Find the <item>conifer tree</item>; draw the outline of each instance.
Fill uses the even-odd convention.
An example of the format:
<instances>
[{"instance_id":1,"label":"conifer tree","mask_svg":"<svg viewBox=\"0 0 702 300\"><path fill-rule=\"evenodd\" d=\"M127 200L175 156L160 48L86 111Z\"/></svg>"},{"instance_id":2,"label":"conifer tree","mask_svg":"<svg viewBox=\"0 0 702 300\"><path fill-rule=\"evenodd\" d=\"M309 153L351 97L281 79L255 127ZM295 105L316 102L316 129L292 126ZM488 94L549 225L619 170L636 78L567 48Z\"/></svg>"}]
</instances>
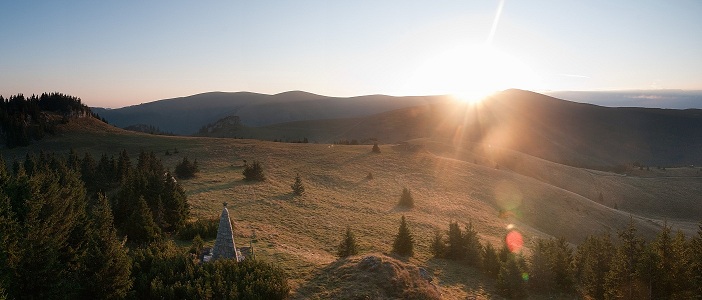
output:
<instances>
[{"instance_id":1,"label":"conifer tree","mask_svg":"<svg viewBox=\"0 0 702 300\"><path fill-rule=\"evenodd\" d=\"M483 249L482 254L482 269L484 274L490 278L496 279L499 273L500 267L500 263L498 257L497 252L491 243L487 243Z\"/></svg>"},{"instance_id":2,"label":"conifer tree","mask_svg":"<svg viewBox=\"0 0 702 300\"><path fill-rule=\"evenodd\" d=\"M413 243L414 243L412 235L405 220L404 214L401 218L401 223L398 230L398 233L393 244L392 252L402 256L413 256Z\"/></svg>"},{"instance_id":3,"label":"conifer tree","mask_svg":"<svg viewBox=\"0 0 702 300\"><path fill-rule=\"evenodd\" d=\"M463 233L458 223L456 222L452 222L449 224L448 237L448 243L446 253L447 258L457 260L462 260L465 255L465 240L463 237Z\"/></svg>"},{"instance_id":4,"label":"conifer tree","mask_svg":"<svg viewBox=\"0 0 702 300\"><path fill-rule=\"evenodd\" d=\"M135 204L137 205L132 212L124 226L124 233L131 243L139 245L145 244L159 239L161 231L154 221L151 212L142 196L138 198L138 200Z\"/></svg>"},{"instance_id":5,"label":"conifer tree","mask_svg":"<svg viewBox=\"0 0 702 300\"><path fill-rule=\"evenodd\" d=\"M347 226L344 238L340 243L338 247L337 255L342 258L358 254L358 248L355 237L350 228L350 226Z\"/></svg>"},{"instance_id":6,"label":"conifer tree","mask_svg":"<svg viewBox=\"0 0 702 300\"><path fill-rule=\"evenodd\" d=\"M697 295L702 295L702 220L698 225L697 235L692 238L690 242L690 251L692 254L691 273L692 271L692 283L695 288L693 289L693 293Z\"/></svg>"},{"instance_id":7,"label":"conifer tree","mask_svg":"<svg viewBox=\"0 0 702 300\"><path fill-rule=\"evenodd\" d=\"M612 253L616 253L609 234L604 234L600 236L593 235L588 236L584 242L578 246L574 259L575 275L578 285L583 293L595 299L605 299L605 282L607 274L610 270L612 258Z\"/></svg>"},{"instance_id":8,"label":"conifer tree","mask_svg":"<svg viewBox=\"0 0 702 300\"><path fill-rule=\"evenodd\" d=\"M190 210L185 191L167 171L160 196L161 201L162 199L164 218L166 226L162 227L165 231L176 231L184 227L189 215Z\"/></svg>"},{"instance_id":9,"label":"conifer tree","mask_svg":"<svg viewBox=\"0 0 702 300\"><path fill-rule=\"evenodd\" d=\"M463 237L463 243L465 254L464 258L469 266L480 266L480 262L482 247L477 232L474 228L471 220L466 227Z\"/></svg>"},{"instance_id":10,"label":"conifer tree","mask_svg":"<svg viewBox=\"0 0 702 300\"><path fill-rule=\"evenodd\" d=\"M432 253L436 258L444 258L446 255L446 245L443 239L443 236L441 231L439 230L435 230L434 235L432 239L431 245Z\"/></svg>"},{"instance_id":11,"label":"conifer tree","mask_svg":"<svg viewBox=\"0 0 702 300\"><path fill-rule=\"evenodd\" d=\"M500 294L505 297L511 299L524 299L527 295L525 283L522 273L524 273L518 257L512 254L510 254L502 265L497 278L496 286Z\"/></svg>"},{"instance_id":12,"label":"conifer tree","mask_svg":"<svg viewBox=\"0 0 702 300\"><path fill-rule=\"evenodd\" d=\"M637 229L631 216L626 229L619 232L619 244L612 258L610 268L605 278L605 298L637 299L644 296L638 295L638 291L644 289L642 285L642 275L650 276L654 270L649 267L652 265L641 262L644 259L653 257L645 253L645 244L643 240L637 236ZM650 282L650 280L645 281Z\"/></svg>"},{"instance_id":13,"label":"conifer tree","mask_svg":"<svg viewBox=\"0 0 702 300\"><path fill-rule=\"evenodd\" d=\"M90 228L88 238L86 255L83 259L85 277L91 279L85 281L81 298L89 298L99 294L104 299L120 299L125 298L132 285L132 279L130 278L131 264L127 255L127 250L117 238L110 207L106 197L100 194L89 212Z\"/></svg>"},{"instance_id":14,"label":"conifer tree","mask_svg":"<svg viewBox=\"0 0 702 300\"><path fill-rule=\"evenodd\" d=\"M302 180L299 174L300 173L298 173L295 178L295 182L291 185L294 195L300 196L304 194L305 192L305 188L303 184Z\"/></svg>"},{"instance_id":15,"label":"conifer tree","mask_svg":"<svg viewBox=\"0 0 702 300\"><path fill-rule=\"evenodd\" d=\"M251 165L247 164L245 166L243 171L244 179L247 181L265 181L265 176L263 170L263 168L260 162L254 160L254 161Z\"/></svg>"},{"instance_id":16,"label":"conifer tree","mask_svg":"<svg viewBox=\"0 0 702 300\"><path fill-rule=\"evenodd\" d=\"M408 188L403 188L401 196L398 205L402 207L409 208L415 207L414 206L414 200Z\"/></svg>"}]
</instances>

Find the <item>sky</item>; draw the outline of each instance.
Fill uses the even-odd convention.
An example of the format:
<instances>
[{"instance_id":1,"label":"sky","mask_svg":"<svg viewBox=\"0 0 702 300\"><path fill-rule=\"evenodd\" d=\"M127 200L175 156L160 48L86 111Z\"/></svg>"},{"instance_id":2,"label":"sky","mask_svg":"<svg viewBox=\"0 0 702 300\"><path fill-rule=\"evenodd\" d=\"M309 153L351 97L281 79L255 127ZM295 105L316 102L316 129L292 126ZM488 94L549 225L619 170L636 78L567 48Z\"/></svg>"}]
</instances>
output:
<instances>
[{"instance_id":1,"label":"sky","mask_svg":"<svg viewBox=\"0 0 702 300\"><path fill-rule=\"evenodd\" d=\"M2 1L0 8L0 95L31 94L56 91L79 97L88 105L113 108L212 91L245 91L272 94L293 90L300 90L329 96L454 94L474 97L500 89L519 88L537 91L577 91L669 89L702 90L702 1L599 1L540 0L412 1L310 1L30 1Z\"/></svg>"}]
</instances>

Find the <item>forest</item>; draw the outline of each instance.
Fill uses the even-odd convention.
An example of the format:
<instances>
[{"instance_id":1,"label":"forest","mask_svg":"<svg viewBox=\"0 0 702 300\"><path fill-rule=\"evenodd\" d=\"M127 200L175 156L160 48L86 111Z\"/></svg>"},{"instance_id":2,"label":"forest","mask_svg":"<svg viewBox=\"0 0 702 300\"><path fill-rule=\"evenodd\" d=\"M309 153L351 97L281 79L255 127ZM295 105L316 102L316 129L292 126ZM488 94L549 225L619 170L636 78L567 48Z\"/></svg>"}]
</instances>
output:
<instances>
[{"instance_id":1,"label":"forest","mask_svg":"<svg viewBox=\"0 0 702 300\"><path fill-rule=\"evenodd\" d=\"M280 299L286 297L290 290L285 273L269 263L252 259L240 263L225 260L204 264L199 263L197 256L175 245L171 236L175 235L189 223L189 209L183 189L153 153L142 152L134 165L126 151L122 151L117 159L104 155L96 161L88 152L81 157L72 150L67 156L41 153L37 155L27 154L23 162L16 160L9 167L0 159L0 298L19 299L94 298L97 294L107 299L156 299L169 298L198 299ZM107 192L115 196L111 199L106 196Z\"/></svg>"},{"instance_id":2,"label":"forest","mask_svg":"<svg viewBox=\"0 0 702 300\"><path fill-rule=\"evenodd\" d=\"M7 147L10 148L29 145L32 140L40 140L48 133L53 135L56 131L56 124L65 123L71 118L84 117L94 117L106 122L97 115L92 113L89 107L83 104L79 98L61 93L44 93L39 96L33 95L27 98L22 94L13 95L6 99L0 95L0 135L4 140Z\"/></svg>"}]
</instances>

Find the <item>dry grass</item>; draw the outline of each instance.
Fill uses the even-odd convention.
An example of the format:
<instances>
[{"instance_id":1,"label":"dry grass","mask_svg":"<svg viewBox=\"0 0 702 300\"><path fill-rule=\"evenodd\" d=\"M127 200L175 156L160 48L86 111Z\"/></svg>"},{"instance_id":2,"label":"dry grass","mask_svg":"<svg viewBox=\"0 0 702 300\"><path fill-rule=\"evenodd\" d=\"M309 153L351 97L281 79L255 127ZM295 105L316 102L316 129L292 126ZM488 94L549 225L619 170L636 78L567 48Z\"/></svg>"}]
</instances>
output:
<instances>
[{"instance_id":1,"label":"dry grass","mask_svg":"<svg viewBox=\"0 0 702 300\"><path fill-rule=\"evenodd\" d=\"M595 232L620 230L632 215L644 235L650 237L657 233L664 219L687 232L701 214L687 215L689 209L699 209L699 198L702 182L687 175L680 178L623 176L568 167L510 151L488 154L456 149L434 141L419 140L403 145L381 145L382 153L372 154L370 146L335 146L323 144L291 144L244 140L154 136L109 129L110 132L67 131L29 147L29 151L67 152L72 147L79 152L89 151L96 155L106 153L115 155L123 148L134 156L142 149L160 154L164 164L172 169L185 155L198 160L201 171L194 179L181 181L187 192L194 217L218 217L223 202L227 202L234 225L237 244L247 243L253 231L258 238L254 244L257 256L280 264L291 276L295 299L319 297L333 292L320 290L329 279L324 273L340 263L333 254L348 224L358 238L361 253L387 253L390 249L401 215L405 215L416 240L415 256L406 262L426 268L434 277L444 298L491 297L493 288L473 269L431 258L429 246L434 229L446 230L450 221L472 222L483 240L499 246L507 231L505 227L511 223L523 234L527 242L536 237L562 236L575 244ZM242 173L244 161L262 161L267 177L266 183L244 182ZM403 187L410 188L415 200L415 208L410 211L396 207ZM299 172L307 189L304 196L294 198L290 186ZM3 150L4 158L23 157L28 148ZM608 206L609 199L618 199L619 211ZM496 170L493 162L513 160ZM178 154L166 157L163 153L174 148L179 150ZM604 204L597 203L599 190L604 194ZM372 172L374 179L366 179L367 172Z\"/></svg>"}]
</instances>

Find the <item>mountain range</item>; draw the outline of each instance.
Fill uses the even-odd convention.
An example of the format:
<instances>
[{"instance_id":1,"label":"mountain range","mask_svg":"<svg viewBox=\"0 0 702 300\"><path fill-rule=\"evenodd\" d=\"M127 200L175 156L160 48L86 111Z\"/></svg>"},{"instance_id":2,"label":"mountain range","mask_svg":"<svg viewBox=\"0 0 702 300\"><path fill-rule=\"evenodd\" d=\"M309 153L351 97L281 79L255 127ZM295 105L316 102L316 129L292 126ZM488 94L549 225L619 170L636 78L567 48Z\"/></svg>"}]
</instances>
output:
<instances>
[{"instance_id":1,"label":"mountain range","mask_svg":"<svg viewBox=\"0 0 702 300\"><path fill-rule=\"evenodd\" d=\"M212 92L177 98L161 100L117 109L92 108L93 111L114 125L121 128L139 124L157 127L162 131L182 135L190 135L196 133L201 127L225 117L235 115L239 117L242 123L248 126L262 126L285 122L316 119L329 119L359 117L396 109L445 101L450 97L444 96L395 97L380 95L373 95L347 98L329 97L298 91L292 91L273 95L244 92L227 93L223 92Z\"/></svg>"},{"instance_id":2,"label":"mountain range","mask_svg":"<svg viewBox=\"0 0 702 300\"><path fill-rule=\"evenodd\" d=\"M186 97L164 100L118 109L93 109L112 124L121 127L137 124L146 124L171 133L216 137L232 137L295 142L305 140L318 143L352 142L365 143L397 143L418 138L429 138L484 149L492 147L510 149L555 162L576 166L610 170L620 165L633 165L651 167L702 165L702 109L669 109L622 107L615 108L568 101L524 90L505 90L476 103L459 102L448 96L401 97L378 95L345 98L328 97L297 91L268 95L242 92L236 93L207 93Z\"/></svg>"}]
</instances>

